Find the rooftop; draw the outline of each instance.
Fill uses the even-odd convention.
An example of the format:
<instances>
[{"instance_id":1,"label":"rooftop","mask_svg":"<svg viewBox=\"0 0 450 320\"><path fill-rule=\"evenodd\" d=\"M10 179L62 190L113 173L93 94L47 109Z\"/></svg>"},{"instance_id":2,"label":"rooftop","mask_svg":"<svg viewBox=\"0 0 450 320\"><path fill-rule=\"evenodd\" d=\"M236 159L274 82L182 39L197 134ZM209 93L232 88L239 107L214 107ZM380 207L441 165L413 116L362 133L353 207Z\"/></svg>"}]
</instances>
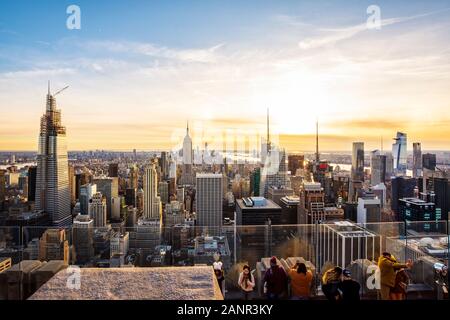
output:
<instances>
[{"instance_id":1,"label":"rooftop","mask_svg":"<svg viewBox=\"0 0 450 320\"><path fill-rule=\"evenodd\" d=\"M236 199L236 202L238 206L242 209L249 210L257 211L263 209L281 209L281 207L271 200L269 199L265 199L265 205L261 205L249 206L245 204L243 199ZM252 201L254 197L252 197Z\"/></svg>"},{"instance_id":2,"label":"rooftop","mask_svg":"<svg viewBox=\"0 0 450 320\"><path fill-rule=\"evenodd\" d=\"M68 276L75 274L62 271L54 276L28 299L33 300L212 300L223 300L211 266L197 266L193 267L136 268L79 268L81 279L79 289L71 289L67 287Z\"/></svg>"}]
</instances>

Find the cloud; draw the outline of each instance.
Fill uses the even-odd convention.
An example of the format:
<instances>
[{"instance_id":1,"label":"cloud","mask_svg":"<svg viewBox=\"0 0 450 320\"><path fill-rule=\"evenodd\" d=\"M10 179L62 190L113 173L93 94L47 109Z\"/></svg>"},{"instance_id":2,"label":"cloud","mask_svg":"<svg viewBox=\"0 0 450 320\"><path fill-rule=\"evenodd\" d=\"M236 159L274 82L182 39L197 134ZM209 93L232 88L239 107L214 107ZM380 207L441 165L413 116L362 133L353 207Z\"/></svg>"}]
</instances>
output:
<instances>
[{"instance_id":1,"label":"cloud","mask_svg":"<svg viewBox=\"0 0 450 320\"><path fill-rule=\"evenodd\" d=\"M199 62L208 63L217 61L217 51L225 46L223 43L207 48L195 49L197 48L180 49L170 48L150 43L121 41L91 41L86 44L89 48L99 50L107 50L111 52L133 53L148 56L155 58L161 58L170 60L174 60L182 62Z\"/></svg>"},{"instance_id":2,"label":"cloud","mask_svg":"<svg viewBox=\"0 0 450 320\"><path fill-rule=\"evenodd\" d=\"M55 68L53 69L41 69L21 70L17 71L7 72L0 74L0 81L3 77L4 79L19 78L29 78L49 76L55 76L68 75L76 73L76 70L72 68Z\"/></svg>"},{"instance_id":3,"label":"cloud","mask_svg":"<svg viewBox=\"0 0 450 320\"><path fill-rule=\"evenodd\" d=\"M365 31L370 30L367 23L363 23L357 25L344 28L322 28L318 30L322 32L327 32L327 34L323 36L319 37L308 38L299 42L298 45L300 48L306 50L311 49L315 49L326 46L335 44L341 41L349 39ZM450 7L442 10L421 14L405 17L400 17L384 19L381 19L380 24L380 28L387 26L408 21L444 12L450 10Z\"/></svg>"}]
</instances>

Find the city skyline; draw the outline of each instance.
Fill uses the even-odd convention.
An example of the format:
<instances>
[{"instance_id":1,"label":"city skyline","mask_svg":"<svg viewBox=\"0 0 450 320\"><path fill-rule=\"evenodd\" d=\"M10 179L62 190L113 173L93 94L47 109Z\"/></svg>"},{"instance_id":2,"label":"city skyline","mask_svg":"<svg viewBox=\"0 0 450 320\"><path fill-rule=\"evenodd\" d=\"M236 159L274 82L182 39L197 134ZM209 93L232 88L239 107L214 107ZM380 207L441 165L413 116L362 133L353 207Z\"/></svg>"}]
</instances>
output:
<instances>
[{"instance_id":1,"label":"city skyline","mask_svg":"<svg viewBox=\"0 0 450 320\"><path fill-rule=\"evenodd\" d=\"M205 5L180 3L176 10L160 2L147 3L137 2L122 16L124 3L91 3L79 1L82 14L81 30L68 30L65 25L67 3L37 6L36 10L24 12L25 2L7 3L8 9L23 13L14 22L11 17L1 16L0 32L2 36L0 74L2 113L8 115L11 110L20 110L21 117L6 116L0 129L0 150L11 151L36 150L39 124L36 120L42 109L48 79L54 91L69 85L69 89L57 97L64 116L69 150L164 150L179 146L185 132L185 123L189 120L194 147L216 138L218 134L231 130L235 135L258 134L264 138L266 109L271 109L271 132L289 152L315 150L315 121L319 118L320 150L349 151L353 141L364 141L367 150L379 149L382 138L384 150L389 150L396 131L408 133L408 150L412 149L412 142L421 141L424 150L450 150L450 117L445 114L450 102L447 90L450 85L448 57L449 7L444 1L425 5L421 1L389 3L380 0L381 30L365 29L369 1L356 5L298 2L269 2L263 7L251 2L233 6L213 1ZM34 15L45 20L41 26L32 29ZM189 5L189 15L182 10Z\"/></svg>"}]
</instances>

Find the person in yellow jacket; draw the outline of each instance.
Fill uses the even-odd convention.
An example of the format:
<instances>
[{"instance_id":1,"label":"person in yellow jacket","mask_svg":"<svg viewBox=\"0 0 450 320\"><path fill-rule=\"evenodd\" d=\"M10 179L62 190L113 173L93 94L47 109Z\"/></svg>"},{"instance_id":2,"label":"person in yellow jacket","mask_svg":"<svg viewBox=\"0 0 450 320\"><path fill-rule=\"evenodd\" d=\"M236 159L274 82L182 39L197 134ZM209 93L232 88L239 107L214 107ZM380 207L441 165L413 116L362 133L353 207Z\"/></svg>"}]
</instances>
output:
<instances>
[{"instance_id":1,"label":"person in yellow jacket","mask_svg":"<svg viewBox=\"0 0 450 320\"><path fill-rule=\"evenodd\" d=\"M412 261L408 260L405 264L398 263L394 256L387 252L383 252L378 261L378 266L380 270L380 286L381 284L380 292L382 300L390 300L390 293L391 289L395 287L395 283L396 275L397 271L404 268L408 268L408 269L412 267Z\"/></svg>"}]
</instances>

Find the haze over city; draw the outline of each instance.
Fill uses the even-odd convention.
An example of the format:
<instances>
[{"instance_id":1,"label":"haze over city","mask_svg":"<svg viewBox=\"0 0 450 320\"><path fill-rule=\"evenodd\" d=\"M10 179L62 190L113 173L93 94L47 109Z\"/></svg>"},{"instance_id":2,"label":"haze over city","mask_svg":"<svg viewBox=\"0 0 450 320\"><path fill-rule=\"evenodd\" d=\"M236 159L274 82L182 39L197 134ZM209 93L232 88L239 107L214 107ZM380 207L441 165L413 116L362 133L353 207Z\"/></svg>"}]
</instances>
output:
<instances>
[{"instance_id":1,"label":"haze over city","mask_svg":"<svg viewBox=\"0 0 450 320\"><path fill-rule=\"evenodd\" d=\"M395 3L380 0L377 4L381 9L381 28L371 30L366 28L368 1L343 3L282 1L267 1L260 7L259 1L233 2L193 2L135 1L132 5L122 2L78 1L82 11L81 30L68 30L65 26L67 1L42 1L30 11L28 1L6 3L0 14L0 105L2 116L0 131L0 150L36 150L40 116L45 106L48 79L53 92L70 85L57 99L68 131L68 150L106 149L111 150L152 150L174 148L185 134L186 121L190 122L194 146L204 142L222 143L223 132L231 130L235 136L265 134L266 109L270 108L272 133L288 151L313 150L316 118L320 124L320 144L322 150L350 150L352 141L365 141L367 149L379 148L383 138L385 149L389 149L396 131L408 132L408 142L421 141L424 150L445 150L450 148L450 117L447 111L450 106L450 73L448 37L450 30L450 9L445 0L429 3L400 1Z\"/></svg>"}]
</instances>

